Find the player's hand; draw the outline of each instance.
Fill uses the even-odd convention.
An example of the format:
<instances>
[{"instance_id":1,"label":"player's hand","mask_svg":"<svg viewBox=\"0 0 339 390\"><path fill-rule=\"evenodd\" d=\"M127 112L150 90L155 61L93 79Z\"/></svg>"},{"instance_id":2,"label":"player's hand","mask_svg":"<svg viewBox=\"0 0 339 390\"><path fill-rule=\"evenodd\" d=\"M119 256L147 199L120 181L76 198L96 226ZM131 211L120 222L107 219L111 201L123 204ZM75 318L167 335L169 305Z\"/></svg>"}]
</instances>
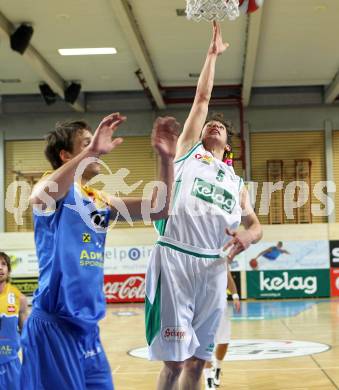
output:
<instances>
[{"instance_id":1,"label":"player's hand","mask_svg":"<svg viewBox=\"0 0 339 390\"><path fill-rule=\"evenodd\" d=\"M152 146L163 160L173 160L175 156L176 152L176 148L178 139L178 133L180 125L175 118L171 117L158 117L155 121L153 126L152 135Z\"/></svg>"},{"instance_id":2,"label":"player's hand","mask_svg":"<svg viewBox=\"0 0 339 390\"><path fill-rule=\"evenodd\" d=\"M233 299L233 306L235 310L235 311L239 313L241 308L241 306L240 299Z\"/></svg>"},{"instance_id":3,"label":"player's hand","mask_svg":"<svg viewBox=\"0 0 339 390\"><path fill-rule=\"evenodd\" d=\"M223 42L222 37L220 26L220 24L215 21L213 23L213 35L209 50L209 54L221 55L229 46L229 44Z\"/></svg>"},{"instance_id":4,"label":"player's hand","mask_svg":"<svg viewBox=\"0 0 339 390\"><path fill-rule=\"evenodd\" d=\"M90 143L88 149L91 153L95 155L99 155L106 154L110 152L123 142L123 138L112 138L114 133L118 128L119 125L126 120L125 116L120 115L120 113L113 113L103 119L96 130Z\"/></svg>"},{"instance_id":5,"label":"player's hand","mask_svg":"<svg viewBox=\"0 0 339 390\"><path fill-rule=\"evenodd\" d=\"M232 237L227 243L224 247L223 250L225 251L229 250L227 257L229 261L232 261L235 256L248 248L251 244L253 240L253 236L252 235L249 231L233 232L226 228L226 234Z\"/></svg>"}]
</instances>

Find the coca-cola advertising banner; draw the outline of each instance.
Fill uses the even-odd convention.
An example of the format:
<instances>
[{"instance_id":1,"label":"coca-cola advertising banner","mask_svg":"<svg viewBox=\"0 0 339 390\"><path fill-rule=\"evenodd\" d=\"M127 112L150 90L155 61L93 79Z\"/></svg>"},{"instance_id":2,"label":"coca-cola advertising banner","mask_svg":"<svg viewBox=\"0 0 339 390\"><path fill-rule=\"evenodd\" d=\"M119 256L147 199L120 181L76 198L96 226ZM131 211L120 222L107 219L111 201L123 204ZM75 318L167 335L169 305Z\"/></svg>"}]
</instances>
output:
<instances>
[{"instance_id":1,"label":"coca-cola advertising banner","mask_svg":"<svg viewBox=\"0 0 339 390\"><path fill-rule=\"evenodd\" d=\"M144 302L145 296L145 274L128 274L126 275L105 275L104 280L104 291L107 303L139 302Z\"/></svg>"},{"instance_id":2,"label":"coca-cola advertising banner","mask_svg":"<svg viewBox=\"0 0 339 390\"><path fill-rule=\"evenodd\" d=\"M331 274L331 296L334 297L339 297L339 268L333 268L330 270Z\"/></svg>"}]
</instances>

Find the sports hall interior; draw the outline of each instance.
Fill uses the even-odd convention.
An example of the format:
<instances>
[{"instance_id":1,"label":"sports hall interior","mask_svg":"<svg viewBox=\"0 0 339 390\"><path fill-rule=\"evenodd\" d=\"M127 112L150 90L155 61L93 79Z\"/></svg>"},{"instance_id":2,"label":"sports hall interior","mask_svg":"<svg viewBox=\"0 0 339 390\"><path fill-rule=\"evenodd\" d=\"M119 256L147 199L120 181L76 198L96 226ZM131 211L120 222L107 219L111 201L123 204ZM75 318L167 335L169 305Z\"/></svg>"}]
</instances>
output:
<instances>
[{"instance_id":1,"label":"sports hall interior","mask_svg":"<svg viewBox=\"0 0 339 390\"><path fill-rule=\"evenodd\" d=\"M321 390L339 389L339 258L339 197L339 128L339 2L335 0L266 0L262 8L251 15L243 15L233 22L221 22L223 37L231 46L218 60L210 112L220 112L233 123L235 131L232 141L235 171L247 184L252 201L264 231L263 241L269 246L280 241L295 248L321 242L325 249L320 266L267 269L252 270L247 256L237 271L243 309L232 321L232 341L247 340L249 344L264 340L279 341L303 341L328 346L322 352L308 352L309 345L298 355L243 359L238 355L224 362L222 389ZM32 212L24 196L50 167L44 155L44 136L58 121L84 119L94 128L110 112L120 112L129 118L116 135L124 138L123 144L103 159L110 171L104 184L113 192L118 179L113 174L122 168L126 170L124 196L144 196L144 186L158 177L157 157L152 149L150 138L153 122L157 116L172 115L183 125L194 97L195 88L211 37L211 25L203 21L198 23L185 19L185 0L78 0L74 1L16 0L0 0L0 248L18 259L34 252ZM108 355L117 390L149 390L154 388L161 365L133 355L132 351L145 347L143 305L139 299L107 304L107 316L101 323L102 339ZM106 237L109 248L149 248L156 241L156 232L151 224L118 222ZM288 280L275 296L265 296L248 284L252 274L268 271ZM308 295L287 287L293 275L302 278L301 268L325 288ZM10 35L23 23L31 25L34 31L24 53L20 54L10 48ZM118 53L112 55L84 56L60 56L58 48L114 47ZM18 264L20 271L12 276L29 296L37 283L37 275ZM267 192L266 182L284 184L271 194ZM297 185L292 189L289 183L307 183L305 196ZM296 206L302 195L308 198ZM129 191L141 179L141 184Z\"/></svg>"}]
</instances>

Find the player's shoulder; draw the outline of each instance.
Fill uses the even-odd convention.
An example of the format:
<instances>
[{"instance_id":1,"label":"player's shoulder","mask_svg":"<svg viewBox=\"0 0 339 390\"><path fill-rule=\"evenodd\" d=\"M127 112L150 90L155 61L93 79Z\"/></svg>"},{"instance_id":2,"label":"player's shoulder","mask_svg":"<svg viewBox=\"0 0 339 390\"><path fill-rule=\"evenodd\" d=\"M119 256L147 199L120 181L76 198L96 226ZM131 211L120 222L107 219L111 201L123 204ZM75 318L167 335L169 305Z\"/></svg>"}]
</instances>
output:
<instances>
[{"instance_id":1,"label":"player's shoulder","mask_svg":"<svg viewBox=\"0 0 339 390\"><path fill-rule=\"evenodd\" d=\"M85 192L88 197L94 200L95 203L103 205L109 206L111 202L111 196L107 193L105 191L99 190L89 186L85 186L87 187L84 187Z\"/></svg>"},{"instance_id":2,"label":"player's shoulder","mask_svg":"<svg viewBox=\"0 0 339 390\"><path fill-rule=\"evenodd\" d=\"M44 181L48 181L50 176L52 175L54 171L52 170L48 170L44 172L39 179L36 184L37 185L42 182Z\"/></svg>"},{"instance_id":3,"label":"player's shoulder","mask_svg":"<svg viewBox=\"0 0 339 390\"><path fill-rule=\"evenodd\" d=\"M181 156L177 157L175 161L174 162L175 164L182 163L188 160L190 157L194 157L195 154L205 150L203 146L201 141L198 141L198 142L194 144L189 147L187 152Z\"/></svg>"}]
</instances>

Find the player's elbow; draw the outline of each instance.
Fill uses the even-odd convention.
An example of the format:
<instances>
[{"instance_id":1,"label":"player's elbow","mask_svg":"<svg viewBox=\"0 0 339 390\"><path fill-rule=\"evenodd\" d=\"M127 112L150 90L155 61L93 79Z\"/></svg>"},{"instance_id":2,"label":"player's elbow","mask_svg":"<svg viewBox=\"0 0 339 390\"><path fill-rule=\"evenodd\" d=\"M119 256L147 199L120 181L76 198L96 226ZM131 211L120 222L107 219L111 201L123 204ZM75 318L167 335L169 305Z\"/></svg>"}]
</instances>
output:
<instances>
[{"instance_id":1,"label":"player's elbow","mask_svg":"<svg viewBox=\"0 0 339 390\"><path fill-rule=\"evenodd\" d=\"M211 96L211 94L210 93L206 93L198 90L195 97L195 103L198 104L208 104L210 100Z\"/></svg>"}]
</instances>

